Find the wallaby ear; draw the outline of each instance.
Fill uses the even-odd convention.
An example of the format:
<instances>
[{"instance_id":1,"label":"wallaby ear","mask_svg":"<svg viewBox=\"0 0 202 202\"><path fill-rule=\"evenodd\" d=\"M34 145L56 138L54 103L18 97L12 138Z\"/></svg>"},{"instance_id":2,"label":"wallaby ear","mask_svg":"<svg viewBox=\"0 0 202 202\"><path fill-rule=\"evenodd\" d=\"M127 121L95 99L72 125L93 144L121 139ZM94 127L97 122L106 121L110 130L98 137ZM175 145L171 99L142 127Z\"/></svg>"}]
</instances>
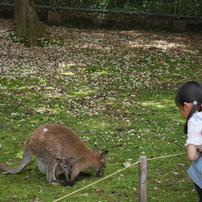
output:
<instances>
[{"instance_id":1,"label":"wallaby ear","mask_svg":"<svg viewBox=\"0 0 202 202\"><path fill-rule=\"evenodd\" d=\"M106 156L108 152L108 150L105 151L100 154L101 159L105 159Z\"/></svg>"},{"instance_id":2,"label":"wallaby ear","mask_svg":"<svg viewBox=\"0 0 202 202\"><path fill-rule=\"evenodd\" d=\"M95 153L99 153L99 151L97 145L95 144L93 148L93 152Z\"/></svg>"}]
</instances>

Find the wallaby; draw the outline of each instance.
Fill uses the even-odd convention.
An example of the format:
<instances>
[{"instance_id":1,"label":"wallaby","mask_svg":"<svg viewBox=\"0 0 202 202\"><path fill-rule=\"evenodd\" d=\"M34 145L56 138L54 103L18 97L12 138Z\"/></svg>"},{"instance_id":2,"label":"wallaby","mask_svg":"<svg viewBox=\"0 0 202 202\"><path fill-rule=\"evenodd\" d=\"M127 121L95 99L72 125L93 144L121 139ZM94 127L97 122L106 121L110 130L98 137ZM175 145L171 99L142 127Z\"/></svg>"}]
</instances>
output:
<instances>
[{"instance_id":1,"label":"wallaby","mask_svg":"<svg viewBox=\"0 0 202 202\"><path fill-rule=\"evenodd\" d=\"M13 168L0 164L0 169L9 173L17 173L21 171L29 162L32 155L34 155L37 159L39 171L46 174L46 178L47 182L53 184L66 186L67 185L71 186L78 174L82 171L89 168L95 171L98 176L103 176L105 164L105 157L108 152L107 150L100 154L96 145L94 147L94 152L90 150L87 146L76 134L66 127L58 124L45 124L40 126L31 133L28 139L25 144L25 147L23 157L19 165ZM58 164L57 159L68 159L72 157L71 163L72 167L72 171L69 182L65 182L58 179L56 179L55 171L56 171Z\"/></svg>"},{"instance_id":2,"label":"wallaby","mask_svg":"<svg viewBox=\"0 0 202 202\"><path fill-rule=\"evenodd\" d=\"M56 167L55 172L56 179L59 179L59 175L63 173L65 176L67 181L69 181L69 174L73 173L72 172L72 167L71 163L72 157L70 159L69 157L66 161L66 159L64 160L57 158L58 164Z\"/></svg>"}]
</instances>

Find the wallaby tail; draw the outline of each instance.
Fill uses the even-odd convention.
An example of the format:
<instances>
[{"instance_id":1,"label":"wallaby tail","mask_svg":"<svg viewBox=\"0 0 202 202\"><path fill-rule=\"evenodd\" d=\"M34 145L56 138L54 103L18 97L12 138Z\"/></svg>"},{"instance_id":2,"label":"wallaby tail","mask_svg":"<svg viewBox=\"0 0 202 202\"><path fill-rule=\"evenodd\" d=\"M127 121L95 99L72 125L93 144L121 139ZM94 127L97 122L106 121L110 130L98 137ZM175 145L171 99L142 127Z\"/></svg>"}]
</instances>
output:
<instances>
[{"instance_id":1,"label":"wallaby tail","mask_svg":"<svg viewBox=\"0 0 202 202\"><path fill-rule=\"evenodd\" d=\"M19 165L15 167L9 167L2 164L0 164L0 170L10 173L17 173L21 171L29 162L32 155L30 151L28 146L26 144L24 152L23 157Z\"/></svg>"}]
</instances>

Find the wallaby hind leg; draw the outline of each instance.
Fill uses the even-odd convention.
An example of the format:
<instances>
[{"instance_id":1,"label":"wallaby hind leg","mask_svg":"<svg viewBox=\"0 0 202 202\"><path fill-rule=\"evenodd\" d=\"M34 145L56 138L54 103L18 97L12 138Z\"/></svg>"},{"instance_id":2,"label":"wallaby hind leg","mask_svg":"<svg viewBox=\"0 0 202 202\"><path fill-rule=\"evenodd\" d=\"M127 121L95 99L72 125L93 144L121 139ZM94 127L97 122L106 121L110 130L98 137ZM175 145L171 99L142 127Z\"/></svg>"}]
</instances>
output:
<instances>
[{"instance_id":1,"label":"wallaby hind leg","mask_svg":"<svg viewBox=\"0 0 202 202\"><path fill-rule=\"evenodd\" d=\"M38 158L37 161L38 167L40 172L44 174L46 174L46 165L42 160Z\"/></svg>"}]
</instances>

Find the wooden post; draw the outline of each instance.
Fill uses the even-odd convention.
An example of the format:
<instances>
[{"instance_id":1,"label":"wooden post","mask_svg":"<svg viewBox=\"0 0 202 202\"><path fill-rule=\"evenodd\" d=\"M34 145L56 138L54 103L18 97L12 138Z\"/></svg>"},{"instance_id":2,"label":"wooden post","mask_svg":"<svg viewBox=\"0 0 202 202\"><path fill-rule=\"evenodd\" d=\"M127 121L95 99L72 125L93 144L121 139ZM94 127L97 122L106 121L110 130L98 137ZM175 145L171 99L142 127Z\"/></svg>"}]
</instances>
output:
<instances>
[{"instance_id":1,"label":"wooden post","mask_svg":"<svg viewBox=\"0 0 202 202\"><path fill-rule=\"evenodd\" d=\"M175 32L182 32L180 33L185 32L186 28L186 20L184 20L174 19L173 22L172 26L172 30Z\"/></svg>"},{"instance_id":2,"label":"wooden post","mask_svg":"<svg viewBox=\"0 0 202 202\"><path fill-rule=\"evenodd\" d=\"M140 162L139 169L139 202L147 202L147 157L145 156L140 156L139 158Z\"/></svg>"},{"instance_id":3,"label":"wooden post","mask_svg":"<svg viewBox=\"0 0 202 202\"><path fill-rule=\"evenodd\" d=\"M49 11L48 14L48 25L52 25L59 26L61 21L61 14L59 12L55 11L56 12L53 11Z\"/></svg>"}]
</instances>

